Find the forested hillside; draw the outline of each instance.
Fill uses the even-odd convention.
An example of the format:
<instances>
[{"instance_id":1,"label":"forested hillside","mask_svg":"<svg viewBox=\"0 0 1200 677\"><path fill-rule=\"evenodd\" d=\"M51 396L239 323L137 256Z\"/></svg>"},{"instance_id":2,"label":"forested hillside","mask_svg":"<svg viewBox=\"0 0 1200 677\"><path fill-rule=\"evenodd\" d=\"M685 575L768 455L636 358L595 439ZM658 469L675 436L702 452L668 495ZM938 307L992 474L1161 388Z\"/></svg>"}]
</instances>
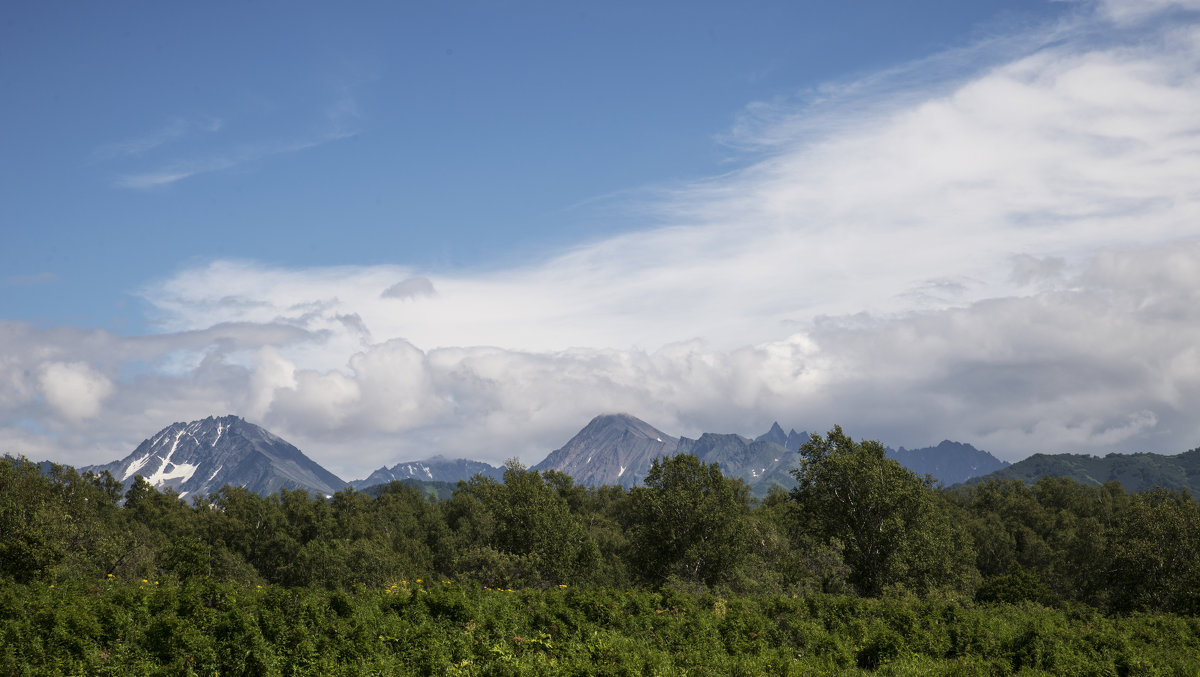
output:
<instances>
[{"instance_id":1,"label":"forested hillside","mask_svg":"<svg viewBox=\"0 0 1200 677\"><path fill-rule=\"evenodd\" d=\"M1068 479L996 480L950 490L937 489L887 457L878 442L856 442L837 428L801 447L796 489L752 502L746 484L687 454L654 462L642 488L582 487L560 472L534 472L510 462L502 483L483 476L459 483L447 500L396 482L370 494L345 489L329 499L286 489L268 497L230 486L187 504L140 481L123 493L114 479L5 458L0 471L0 674L61 673L147 672L208 674L353 673L367 669L454 675L589 672L682 674L699 668L779 674L875 668L885 663L916 672L1002 673L1026 668L1134 675L1155 666L1193 674L1200 644L1200 505L1186 492L1159 489L1131 495L1114 483L1091 487Z\"/></svg>"},{"instance_id":2,"label":"forested hillside","mask_svg":"<svg viewBox=\"0 0 1200 677\"><path fill-rule=\"evenodd\" d=\"M1068 477L1080 483L1095 486L1117 481L1126 491L1139 492L1157 487L1197 492L1200 488L1200 449L1194 449L1180 454L1166 455L1149 453L1109 454L1103 457L1078 454L1035 454L983 478L972 478L969 482L977 483L984 479L1012 479L1031 484L1046 476L1055 477Z\"/></svg>"}]
</instances>

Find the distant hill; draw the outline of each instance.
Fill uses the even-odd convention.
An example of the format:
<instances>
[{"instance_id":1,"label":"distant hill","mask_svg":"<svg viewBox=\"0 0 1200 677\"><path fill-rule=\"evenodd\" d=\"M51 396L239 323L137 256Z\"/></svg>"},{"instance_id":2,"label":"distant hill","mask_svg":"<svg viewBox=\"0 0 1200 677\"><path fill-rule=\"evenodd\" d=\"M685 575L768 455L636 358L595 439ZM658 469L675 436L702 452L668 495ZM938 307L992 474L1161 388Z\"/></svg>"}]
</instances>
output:
<instances>
[{"instance_id":1,"label":"distant hill","mask_svg":"<svg viewBox=\"0 0 1200 677\"><path fill-rule=\"evenodd\" d=\"M1009 466L1007 462L1001 460L968 444L945 440L936 446L909 450L902 447L897 450L887 449L887 457L892 458L919 476L929 474L946 486L963 482L973 477L988 474Z\"/></svg>"},{"instance_id":2,"label":"distant hill","mask_svg":"<svg viewBox=\"0 0 1200 677\"><path fill-rule=\"evenodd\" d=\"M1200 496L1200 448L1174 455L1165 455L1149 453L1120 454L1114 453L1101 457L1076 454L1036 454L996 472L969 480L972 484L988 479L1016 479L1031 485L1045 476L1070 478L1089 485L1099 485L1112 481L1119 482L1127 492L1140 492L1157 486L1170 489L1186 489Z\"/></svg>"},{"instance_id":3,"label":"distant hill","mask_svg":"<svg viewBox=\"0 0 1200 677\"><path fill-rule=\"evenodd\" d=\"M241 486L263 495L270 495L281 489L304 489L321 495L330 495L346 487L346 483L304 455L299 449L268 431L237 416L211 417L202 420L173 423L142 443L126 458L106 464L83 467L80 471L109 472L128 488L139 474L158 490L171 488L183 497L190 495L206 495L220 490L224 485Z\"/></svg>"},{"instance_id":4,"label":"distant hill","mask_svg":"<svg viewBox=\"0 0 1200 677\"><path fill-rule=\"evenodd\" d=\"M351 486L357 490L394 481L414 480L455 484L461 480L467 480L478 474L496 479L502 479L504 468L491 465L485 462L462 459L448 459L440 455L419 461L402 462L390 468L382 467L364 479L352 481Z\"/></svg>"}]
</instances>

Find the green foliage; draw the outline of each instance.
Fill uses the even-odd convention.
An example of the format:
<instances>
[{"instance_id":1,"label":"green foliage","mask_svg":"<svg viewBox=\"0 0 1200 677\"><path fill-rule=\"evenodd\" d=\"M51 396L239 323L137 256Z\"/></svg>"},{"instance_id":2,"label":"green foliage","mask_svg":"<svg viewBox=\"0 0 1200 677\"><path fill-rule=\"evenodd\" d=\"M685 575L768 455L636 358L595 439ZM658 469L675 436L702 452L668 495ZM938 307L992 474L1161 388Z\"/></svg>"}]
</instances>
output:
<instances>
[{"instance_id":1,"label":"green foliage","mask_svg":"<svg viewBox=\"0 0 1200 677\"><path fill-rule=\"evenodd\" d=\"M702 592L561 588L513 592L440 581L342 591L274 586L256 587L199 579L184 583L128 581L85 581L53 587L0 582L0 674L243 674L286 675L431 674L573 675L614 674L852 674L858 671L899 674L1195 674L1200 667L1200 625L1194 619L1164 614L1105 617L1085 608L1060 610L1030 604L975 607L912 596L865 599L841 596L740 595L728 598Z\"/></svg>"},{"instance_id":2,"label":"green foliage","mask_svg":"<svg viewBox=\"0 0 1200 677\"><path fill-rule=\"evenodd\" d=\"M1200 613L1200 507L1187 493L1158 490L1135 496L1113 530L1113 549L1108 567L1113 585L1113 607L1121 611L1166 609L1194 615Z\"/></svg>"},{"instance_id":3,"label":"green foliage","mask_svg":"<svg viewBox=\"0 0 1200 677\"><path fill-rule=\"evenodd\" d=\"M666 459L655 459L645 479L645 487L634 488L630 494L630 509L626 515L626 527L629 534L632 562L646 580L659 585L673 576L692 582L712 585L733 582L747 556L748 489L741 481L724 478L716 464L703 463L694 456L682 454Z\"/></svg>"},{"instance_id":4,"label":"green foliage","mask_svg":"<svg viewBox=\"0 0 1200 677\"><path fill-rule=\"evenodd\" d=\"M1101 457L1077 454L1034 454L1008 467L990 474L983 479L972 479L971 483L996 479L1020 481L1032 485L1044 477L1070 478L1075 483L1092 486L1099 486L1112 482L1119 483L1128 492L1135 493L1150 490L1157 487L1174 490L1187 490L1193 492L1200 490L1200 448L1175 455L1166 455L1145 453L1123 454L1114 453Z\"/></svg>"},{"instance_id":5,"label":"green foliage","mask_svg":"<svg viewBox=\"0 0 1200 677\"><path fill-rule=\"evenodd\" d=\"M798 485L791 492L805 518L804 527L821 541L842 543L853 586L863 595L879 595L886 584L897 583L921 592L944 586L969 586L970 564L974 557L968 535L955 523L953 508L933 489L930 478L921 480L898 463L885 457L885 448L877 441L856 443L837 426L824 438L816 434L800 448L801 464L794 472Z\"/></svg>"},{"instance_id":6,"label":"green foliage","mask_svg":"<svg viewBox=\"0 0 1200 677\"><path fill-rule=\"evenodd\" d=\"M527 470L517 462L510 460L502 483L479 475L462 484L447 506L447 521L454 538L456 555L450 565L454 573L470 575L493 586L551 586L579 579L591 565L597 550L586 538L584 526L578 516L572 513L562 492L561 477L552 478L553 484L539 472Z\"/></svg>"},{"instance_id":7,"label":"green foliage","mask_svg":"<svg viewBox=\"0 0 1200 677\"><path fill-rule=\"evenodd\" d=\"M265 497L232 487L188 503L139 481L123 496L113 477L0 459L0 674L667 674L1200 674L1200 506L1187 492L1164 490L1129 495L1116 483L1090 486L1068 479L994 481L942 491L886 462L875 443L854 443L838 429L806 446L796 492L774 491L752 506L742 483L687 455L660 461L639 489L580 487L561 473L535 473L511 463L503 483L481 478L459 484L449 500L438 500L416 486L396 483L369 494L345 490L328 499L293 490Z\"/></svg>"}]
</instances>

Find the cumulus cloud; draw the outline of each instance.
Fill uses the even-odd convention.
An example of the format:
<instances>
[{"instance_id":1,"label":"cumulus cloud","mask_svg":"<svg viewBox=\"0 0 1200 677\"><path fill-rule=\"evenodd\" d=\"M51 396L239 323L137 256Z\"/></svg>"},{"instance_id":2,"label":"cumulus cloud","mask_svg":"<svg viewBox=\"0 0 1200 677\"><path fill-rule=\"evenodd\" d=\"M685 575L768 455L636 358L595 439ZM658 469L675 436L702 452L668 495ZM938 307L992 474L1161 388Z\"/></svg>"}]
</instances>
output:
<instances>
[{"instance_id":1,"label":"cumulus cloud","mask_svg":"<svg viewBox=\"0 0 1200 677\"><path fill-rule=\"evenodd\" d=\"M401 265L288 269L244 261L213 261L144 288L162 334L140 337L0 325L0 336L19 348L0 360L0 400L9 421L35 421L36 426L0 425L0 444L83 439L81 421L104 410L105 461L129 452L121 435L146 435L173 421L233 411L267 426L348 479L382 465L442 453L498 461L513 456L536 462L602 411L628 411L671 433L761 432L773 421L818 432L840 422L854 434L914 448L949 438L974 443L1011 460L1038 451L1182 451L1200 438L1193 413L1200 405L1200 192L1200 28L1194 20L1135 21L1129 4L1106 2L1085 17L957 53L931 70L903 68L823 88L815 96L748 106L732 142L753 155L740 170L658 194L653 216L666 226L593 242L513 269L419 274Z\"/></svg>"},{"instance_id":2,"label":"cumulus cloud","mask_svg":"<svg viewBox=\"0 0 1200 677\"><path fill-rule=\"evenodd\" d=\"M113 385L109 379L83 362L49 362L40 367L39 382L45 398L58 414L69 420L76 421L95 417L100 412L102 401L113 393Z\"/></svg>"}]
</instances>

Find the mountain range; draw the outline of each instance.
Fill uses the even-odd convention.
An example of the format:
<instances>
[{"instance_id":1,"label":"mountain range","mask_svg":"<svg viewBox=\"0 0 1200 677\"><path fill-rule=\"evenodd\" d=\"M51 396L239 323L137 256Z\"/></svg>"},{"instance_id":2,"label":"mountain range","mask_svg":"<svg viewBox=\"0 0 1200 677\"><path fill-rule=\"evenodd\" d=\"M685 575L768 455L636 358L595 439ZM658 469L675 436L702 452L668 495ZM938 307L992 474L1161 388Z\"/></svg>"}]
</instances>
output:
<instances>
[{"instance_id":1,"label":"mountain range","mask_svg":"<svg viewBox=\"0 0 1200 677\"><path fill-rule=\"evenodd\" d=\"M304 489L327 496L348 486L360 490L394 481L450 484L479 475L501 480L505 468L478 461L437 457L382 467L360 480L345 482L304 455L298 448L264 429L233 415L170 425L143 442L123 460L82 468L96 472L108 471L128 487L139 474L158 489L170 488L182 496L211 494L229 483L267 496L281 489ZM566 443L530 469L539 471L556 470L571 476L578 484L636 486L643 481L654 459L686 452L719 466L726 476L742 478L756 495L764 495L773 484L787 489L795 483L789 472L799 463L798 448L810 438L806 432L785 431L777 422L765 433L752 439L736 434L703 433L696 439L672 436L629 414L604 414L596 417ZM933 448L888 450L889 455L919 474L929 473L946 485L1003 468L1007 464L969 445L946 441Z\"/></svg>"}]
</instances>

